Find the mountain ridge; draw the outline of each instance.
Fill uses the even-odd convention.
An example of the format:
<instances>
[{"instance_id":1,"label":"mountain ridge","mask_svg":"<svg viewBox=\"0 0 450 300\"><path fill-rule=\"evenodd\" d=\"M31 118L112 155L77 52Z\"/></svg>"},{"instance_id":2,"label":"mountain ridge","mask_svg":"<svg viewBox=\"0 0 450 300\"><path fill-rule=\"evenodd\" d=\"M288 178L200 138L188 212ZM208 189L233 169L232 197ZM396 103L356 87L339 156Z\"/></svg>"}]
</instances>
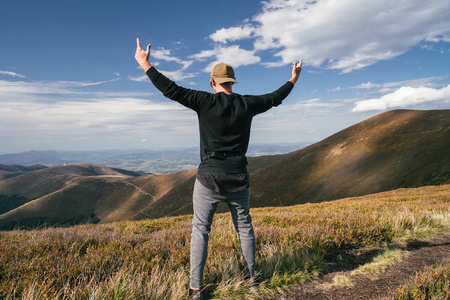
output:
<instances>
[{"instance_id":1,"label":"mountain ridge","mask_svg":"<svg viewBox=\"0 0 450 300\"><path fill-rule=\"evenodd\" d=\"M401 187L414 187L450 183L450 110L427 111L396 110L383 113L344 129L317 143L287 154L257 157L249 157L248 169L251 174L251 207L274 206L286 206L310 202L319 202L391 190ZM74 218L78 216L93 216L103 223L130 219L135 220L188 214L192 213L192 191L196 169L167 174L145 174L110 168L83 164L77 164L24 172L10 178L0 180L1 203L17 202L17 206L0 215L0 224L32 218L38 216L44 218ZM226 204L218 207L218 212L227 211Z\"/></svg>"},{"instance_id":2,"label":"mountain ridge","mask_svg":"<svg viewBox=\"0 0 450 300\"><path fill-rule=\"evenodd\" d=\"M256 197L266 205L276 205L278 201L285 205L326 201L351 196L358 196L401 187L417 187L426 184L425 176L441 172L447 174L442 182L446 182L450 168L450 110L428 111L395 110L380 114L338 132L320 142L294 152L285 158L252 174L252 183L254 191L267 194ZM284 196L290 200L280 199ZM289 194L296 195L291 198Z\"/></svg>"},{"instance_id":3,"label":"mountain ridge","mask_svg":"<svg viewBox=\"0 0 450 300\"><path fill-rule=\"evenodd\" d=\"M158 200L167 198L165 194L170 194L172 190L179 190L181 186L190 186L195 179L196 169L192 169L169 174L146 174L106 167L83 164L72 164L20 173L13 177L0 180L0 207L7 207L7 210L0 210L0 225L7 223L6 228L14 228L17 222L20 226L34 226L41 223L51 224L58 223L65 219L89 219L104 223L122 220L135 219L155 218L160 217L161 212L155 214L153 204ZM263 165L279 159L284 156L273 156L268 157L250 158L250 169L257 169ZM163 211L169 214L171 205L166 204ZM193 205L187 205L191 209ZM155 207L159 207L159 202Z\"/></svg>"}]
</instances>

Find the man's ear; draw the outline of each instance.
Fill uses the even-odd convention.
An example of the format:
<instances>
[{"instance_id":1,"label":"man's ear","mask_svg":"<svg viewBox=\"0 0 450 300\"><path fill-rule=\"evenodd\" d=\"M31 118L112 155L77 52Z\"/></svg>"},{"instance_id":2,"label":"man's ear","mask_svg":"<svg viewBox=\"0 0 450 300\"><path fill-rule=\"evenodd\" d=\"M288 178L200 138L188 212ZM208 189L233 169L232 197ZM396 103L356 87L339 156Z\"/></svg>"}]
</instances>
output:
<instances>
[{"instance_id":1,"label":"man's ear","mask_svg":"<svg viewBox=\"0 0 450 300\"><path fill-rule=\"evenodd\" d=\"M211 77L210 82L210 86L213 87L217 84L215 82Z\"/></svg>"}]
</instances>

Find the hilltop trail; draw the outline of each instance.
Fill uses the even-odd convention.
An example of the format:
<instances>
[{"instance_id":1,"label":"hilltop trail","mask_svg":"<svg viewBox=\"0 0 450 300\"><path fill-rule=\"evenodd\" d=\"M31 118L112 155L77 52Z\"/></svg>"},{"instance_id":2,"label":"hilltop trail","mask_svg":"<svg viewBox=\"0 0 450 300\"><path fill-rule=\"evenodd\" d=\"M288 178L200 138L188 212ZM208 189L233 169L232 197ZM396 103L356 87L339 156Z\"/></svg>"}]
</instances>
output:
<instances>
[{"instance_id":1,"label":"hilltop trail","mask_svg":"<svg viewBox=\"0 0 450 300\"><path fill-rule=\"evenodd\" d=\"M439 235L429 240L421 241L417 241L407 245L402 260L395 263L390 266L382 273L376 275L377 279L371 280L368 276L362 275L350 275L351 271L359 266L354 266L350 269L331 272L323 275L318 279L308 283L295 287L285 294L276 298L280 300L307 299L315 300L344 299L382 299L389 294L390 291L394 291L401 285L418 272L421 272L425 267L434 265L438 262L450 257L450 233ZM326 290L316 288L318 285L331 282L336 275L346 275L351 277L354 287L338 287Z\"/></svg>"}]
</instances>

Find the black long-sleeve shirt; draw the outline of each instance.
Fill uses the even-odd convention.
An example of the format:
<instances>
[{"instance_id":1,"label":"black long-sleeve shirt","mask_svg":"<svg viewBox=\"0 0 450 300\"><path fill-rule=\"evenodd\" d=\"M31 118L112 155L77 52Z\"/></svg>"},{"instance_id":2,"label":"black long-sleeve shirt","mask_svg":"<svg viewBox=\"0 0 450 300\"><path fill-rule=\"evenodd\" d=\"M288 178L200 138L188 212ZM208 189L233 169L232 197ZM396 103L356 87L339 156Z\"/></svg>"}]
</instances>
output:
<instances>
[{"instance_id":1,"label":"black long-sleeve shirt","mask_svg":"<svg viewBox=\"0 0 450 300\"><path fill-rule=\"evenodd\" d=\"M251 95L229 94L221 92L216 94L189 89L179 86L152 67L146 73L156 88L162 92L165 97L174 100L196 112L199 120L200 140L200 155L202 159L206 154L214 152L227 154L219 159L213 158L205 160L200 164L197 179L207 187L220 192L233 192L248 187L248 174L246 169L247 161L245 157L248 147L250 136L251 123L254 116L282 103L292 89L294 85L289 81L272 93L255 96ZM228 176L228 181L225 174L235 174L242 179L242 174L246 174L247 182L245 186L243 182L234 184L235 180ZM227 182L225 187L218 181ZM201 179L203 175L209 179Z\"/></svg>"}]
</instances>

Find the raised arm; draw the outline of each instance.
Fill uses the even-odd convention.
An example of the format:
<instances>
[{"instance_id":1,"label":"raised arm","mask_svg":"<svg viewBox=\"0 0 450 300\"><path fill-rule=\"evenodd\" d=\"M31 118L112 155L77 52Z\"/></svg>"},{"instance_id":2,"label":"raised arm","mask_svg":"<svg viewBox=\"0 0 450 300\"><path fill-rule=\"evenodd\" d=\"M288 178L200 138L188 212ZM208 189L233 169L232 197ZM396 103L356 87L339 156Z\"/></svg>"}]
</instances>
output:
<instances>
[{"instance_id":1,"label":"raised arm","mask_svg":"<svg viewBox=\"0 0 450 300\"><path fill-rule=\"evenodd\" d=\"M144 51L141 46L139 39L137 39L137 46L135 56L136 60L145 72L155 87L162 92L164 96L196 111L199 109L201 103L209 99L211 93L209 93L188 89L178 85L173 81L162 74L148 62L149 60L151 44L148 44L147 49Z\"/></svg>"},{"instance_id":2,"label":"raised arm","mask_svg":"<svg viewBox=\"0 0 450 300\"><path fill-rule=\"evenodd\" d=\"M135 57L136 60L145 72L147 72L152 66L149 62L149 60L151 44L148 44L146 51L143 50L140 43L139 38L137 38L137 46L136 50Z\"/></svg>"},{"instance_id":3,"label":"raised arm","mask_svg":"<svg viewBox=\"0 0 450 300\"><path fill-rule=\"evenodd\" d=\"M299 60L299 62L294 62L292 66L292 77L288 80L291 82L295 85L300 75L301 71L302 64L302 60Z\"/></svg>"}]
</instances>

